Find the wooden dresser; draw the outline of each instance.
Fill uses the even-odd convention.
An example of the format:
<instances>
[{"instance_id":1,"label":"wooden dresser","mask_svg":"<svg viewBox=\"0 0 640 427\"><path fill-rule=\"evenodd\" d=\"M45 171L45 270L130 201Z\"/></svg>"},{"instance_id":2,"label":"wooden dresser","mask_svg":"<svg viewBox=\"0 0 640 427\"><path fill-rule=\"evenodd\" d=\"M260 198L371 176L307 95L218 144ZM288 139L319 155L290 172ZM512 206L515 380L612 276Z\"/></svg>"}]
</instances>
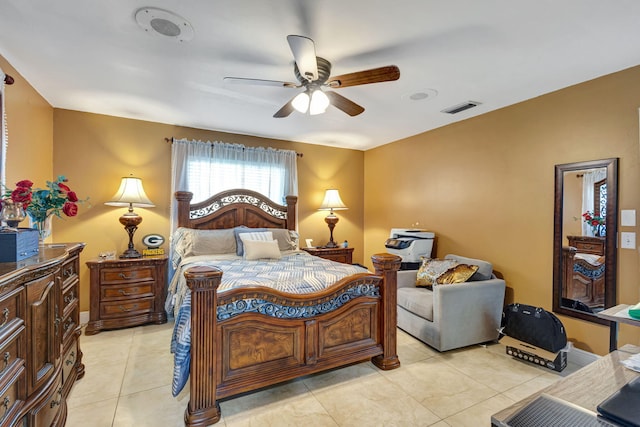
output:
<instances>
[{"instance_id":1,"label":"wooden dresser","mask_svg":"<svg viewBox=\"0 0 640 427\"><path fill-rule=\"evenodd\" d=\"M79 256L84 247L82 243L40 246L38 255L18 262L0 263L0 425L36 427L62 426L66 423L67 412L66 399L75 381L84 375L79 339L81 332L79 321Z\"/></svg>"},{"instance_id":2,"label":"wooden dresser","mask_svg":"<svg viewBox=\"0 0 640 427\"><path fill-rule=\"evenodd\" d=\"M105 329L115 329L150 323L165 323L167 318L164 306L166 296L167 256L158 256L129 259L115 259L111 260L95 259L86 263L90 270L90 320L85 330L85 334L90 335L96 334Z\"/></svg>"}]
</instances>

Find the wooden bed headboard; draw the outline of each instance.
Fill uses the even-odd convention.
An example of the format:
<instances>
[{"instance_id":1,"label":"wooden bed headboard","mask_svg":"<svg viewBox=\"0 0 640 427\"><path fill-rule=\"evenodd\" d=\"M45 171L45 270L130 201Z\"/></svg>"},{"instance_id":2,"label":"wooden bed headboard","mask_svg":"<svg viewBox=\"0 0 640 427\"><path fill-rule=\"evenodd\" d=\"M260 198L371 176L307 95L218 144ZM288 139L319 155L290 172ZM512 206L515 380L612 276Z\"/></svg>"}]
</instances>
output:
<instances>
[{"instance_id":1,"label":"wooden bed headboard","mask_svg":"<svg viewBox=\"0 0 640 427\"><path fill-rule=\"evenodd\" d=\"M191 204L192 192L178 191L175 195L178 205L178 227L183 227L197 229L219 229L232 228L243 225L252 228L281 228L295 231L296 225L296 210L297 196L286 196L286 206L278 204L261 194L254 191L243 189L233 189L216 194L202 202Z\"/></svg>"}]
</instances>

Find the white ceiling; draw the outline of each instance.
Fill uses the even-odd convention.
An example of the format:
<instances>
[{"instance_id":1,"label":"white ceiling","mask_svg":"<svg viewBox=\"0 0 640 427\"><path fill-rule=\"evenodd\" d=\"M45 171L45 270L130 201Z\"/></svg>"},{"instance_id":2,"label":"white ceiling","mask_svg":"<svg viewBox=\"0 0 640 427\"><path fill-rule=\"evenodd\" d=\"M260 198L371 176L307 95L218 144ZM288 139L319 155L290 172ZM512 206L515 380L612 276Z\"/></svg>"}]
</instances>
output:
<instances>
[{"instance_id":1,"label":"white ceiling","mask_svg":"<svg viewBox=\"0 0 640 427\"><path fill-rule=\"evenodd\" d=\"M558 89L640 64L640 0L319 0L189 0L110 1L98 0L1 0L0 5L0 52L53 107L201 128L364 150L529 99ZM294 81L293 58L285 37L289 34L306 35L315 41L317 55L332 61L332 76L393 64L399 67L402 75L398 81L338 89L339 93L366 108L365 112L353 118L331 106L324 115L310 116L295 112L285 119L271 117L301 89L230 84L222 81L225 76ZM136 9L149 6L169 10L185 18L194 27L194 38L187 43L141 30L134 17ZM443 114L441 110L470 100L483 103L479 107L454 115ZM432 94L424 100L414 101L408 97L417 91Z\"/></svg>"}]
</instances>

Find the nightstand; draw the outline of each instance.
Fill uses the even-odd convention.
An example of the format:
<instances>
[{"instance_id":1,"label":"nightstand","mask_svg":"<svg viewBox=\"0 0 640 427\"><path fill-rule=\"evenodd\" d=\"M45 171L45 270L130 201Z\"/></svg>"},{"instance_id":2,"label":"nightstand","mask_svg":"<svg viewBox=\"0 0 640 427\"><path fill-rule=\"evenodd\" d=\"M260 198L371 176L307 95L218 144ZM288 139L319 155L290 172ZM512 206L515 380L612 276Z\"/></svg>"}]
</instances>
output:
<instances>
[{"instance_id":1,"label":"nightstand","mask_svg":"<svg viewBox=\"0 0 640 427\"><path fill-rule=\"evenodd\" d=\"M355 248L328 248L317 247L313 248L301 248L312 255L320 257L326 259L347 264L352 264L352 253Z\"/></svg>"},{"instance_id":2,"label":"nightstand","mask_svg":"<svg viewBox=\"0 0 640 427\"><path fill-rule=\"evenodd\" d=\"M161 324L166 322L167 318L164 306L166 296L167 276L167 255L129 259L115 259L111 260L97 259L86 262L90 272L90 320L85 331L86 335L98 334L101 330L122 328L149 323Z\"/></svg>"}]
</instances>

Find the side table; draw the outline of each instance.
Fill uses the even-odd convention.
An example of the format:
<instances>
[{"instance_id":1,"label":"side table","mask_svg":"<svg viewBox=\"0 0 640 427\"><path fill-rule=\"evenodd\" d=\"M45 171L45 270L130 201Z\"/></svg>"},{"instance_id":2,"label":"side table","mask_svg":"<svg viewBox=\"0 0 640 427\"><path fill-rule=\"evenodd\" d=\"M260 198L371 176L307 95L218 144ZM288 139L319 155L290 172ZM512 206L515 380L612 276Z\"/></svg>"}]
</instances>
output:
<instances>
[{"instance_id":1,"label":"side table","mask_svg":"<svg viewBox=\"0 0 640 427\"><path fill-rule=\"evenodd\" d=\"M352 264L352 253L355 248L329 248L316 247L312 248L301 248L312 255L320 257L326 259L347 264Z\"/></svg>"},{"instance_id":2,"label":"side table","mask_svg":"<svg viewBox=\"0 0 640 427\"><path fill-rule=\"evenodd\" d=\"M96 334L105 329L115 329L150 323L162 324L167 321L164 303L166 298L167 274L167 255L129 259L116 259L110 260L96 259L85 262L90 271L90 320L85 330L86 335Z\"/></svg>"}]
</instances>

